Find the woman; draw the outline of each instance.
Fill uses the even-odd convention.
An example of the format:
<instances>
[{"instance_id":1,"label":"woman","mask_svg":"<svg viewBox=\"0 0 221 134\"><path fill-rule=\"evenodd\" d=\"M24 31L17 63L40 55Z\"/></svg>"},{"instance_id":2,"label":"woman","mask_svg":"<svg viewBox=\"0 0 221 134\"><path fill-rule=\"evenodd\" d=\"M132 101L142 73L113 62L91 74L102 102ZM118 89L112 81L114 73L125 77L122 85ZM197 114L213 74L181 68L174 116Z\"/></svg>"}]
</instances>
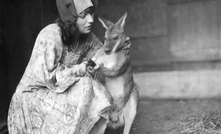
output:
<instances>
[{"instance_id":1,"label":"woman","mask_svg":"<svg viewBox=\"0 0 221 134\"><path fill-rule=\"evenodd\" d=\"M12 98L8 115L8 124L9 134L19 133L28 134L88 134L103 134L106 127L107 117L108 116L104 110L110 106L108 94L104 87L93 79L86 70L86 66L87 62L101 46L101 42L90 32L94 17L94 11L98 3L96 0L56 0L60 17L57 21L57 23L51 24L46 27L39 33L34 46L31 57L23 76Z\"/></svg>"}]
</instances>

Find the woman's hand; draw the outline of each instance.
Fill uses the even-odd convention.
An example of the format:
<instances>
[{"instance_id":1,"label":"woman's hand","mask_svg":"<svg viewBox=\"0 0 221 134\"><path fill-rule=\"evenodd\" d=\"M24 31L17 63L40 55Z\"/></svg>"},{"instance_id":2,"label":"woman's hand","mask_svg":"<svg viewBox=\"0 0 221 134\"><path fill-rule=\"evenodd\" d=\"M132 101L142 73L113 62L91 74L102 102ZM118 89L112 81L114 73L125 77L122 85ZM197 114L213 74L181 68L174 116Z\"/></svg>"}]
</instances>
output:
<instances>
[{"instance_id":1,"label":"woman's hand","mask_svg":"<svg viewBox=\"0 0 221 134\"><path fill-rule=\"evenodd\" d=\"M82 63L77 65L74 67L74 71L76 76L84 76L85 75L87 71L86 70L86 66L88 62L86 61L82 62Z\"/></svg>"},{"instance_id":2,"label":"woman's hand","mask_svg":"<svg viewBox=\"0 0 221 134\"><path fill-rule=\"evenodd\" d=\"M96 64L94 61L90 60L89 60L87 64L86 71L87 69L87 71L90 75L94 75L95 71L95 68L93 68L97 65Z\"/></svg>"}]
</instances>

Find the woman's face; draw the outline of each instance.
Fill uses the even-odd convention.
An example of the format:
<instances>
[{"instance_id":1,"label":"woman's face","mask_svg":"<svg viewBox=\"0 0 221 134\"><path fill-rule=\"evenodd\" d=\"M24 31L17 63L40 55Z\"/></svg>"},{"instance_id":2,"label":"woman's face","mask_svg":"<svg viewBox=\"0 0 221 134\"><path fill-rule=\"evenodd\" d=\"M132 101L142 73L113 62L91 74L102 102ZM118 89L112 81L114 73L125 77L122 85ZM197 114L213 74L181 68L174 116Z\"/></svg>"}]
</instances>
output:
<instances>
[{"instance_id":1,"label":"woman's face","mask_svg":"<svg viewBox=\"0 0 221 134\"><path fill-rule=\"evenodd\" d=\"M94 21L94 13L92 9L90 8L89 8L85 10L79 14L76 22L77 24L78 29L81 34L86 34L90 32L91 32L92 25Z\"/></svg>"}]
</instances>

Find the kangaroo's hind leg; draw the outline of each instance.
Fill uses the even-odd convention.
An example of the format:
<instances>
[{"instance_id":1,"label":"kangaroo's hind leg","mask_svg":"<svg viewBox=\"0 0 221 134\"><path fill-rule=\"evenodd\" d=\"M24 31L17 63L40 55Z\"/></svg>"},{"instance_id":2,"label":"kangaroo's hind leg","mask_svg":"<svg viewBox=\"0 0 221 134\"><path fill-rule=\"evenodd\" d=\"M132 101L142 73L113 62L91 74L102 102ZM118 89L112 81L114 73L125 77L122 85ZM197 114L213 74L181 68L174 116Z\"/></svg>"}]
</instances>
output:
<instances>
[{"instance_id":1,"label":"kangaroo's hind leg","mask_svg":"<svg viewBox=\"0 0 221 134\"><path fill-rule=\"evenodd\" d=\"M137 91L133 91L131 94L129 99L126 104L123 108L122 116L124 117L124 123L125 123L124 127L123 134L129 134L130 132L131 127L134 121L135 117L137 113L138 99L138 91L136 90Z\"/></svg>"}]
</instances>

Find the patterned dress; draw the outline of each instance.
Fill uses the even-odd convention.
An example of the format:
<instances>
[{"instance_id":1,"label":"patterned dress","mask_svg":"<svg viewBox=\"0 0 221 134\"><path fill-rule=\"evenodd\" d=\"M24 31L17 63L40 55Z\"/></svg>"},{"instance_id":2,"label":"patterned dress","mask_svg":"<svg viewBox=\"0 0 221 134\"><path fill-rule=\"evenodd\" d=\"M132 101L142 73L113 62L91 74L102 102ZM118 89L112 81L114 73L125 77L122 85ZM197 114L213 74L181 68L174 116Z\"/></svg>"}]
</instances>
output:
<instances>
[{"instance_id":1,"label":"patterned dress","mask_svg":"<svg viewBox=\"0 0 221 134\"><path fill-rule=\"evenodd\" d=\"M75 75L75 68L78 67L77 62L81 56L81 54L71 52L62 44L60 30L57 24L50 24L41 31L38 36L35 43L30 60L13 96L10 104L8 116L8 124L9 134L103 134L105 130L108 119L108 115L105 109L107 109L110 105L110 99L109 94L101 84L88 75L81 77ZM89 60L101 46L100 41L91 33L85 44L81 44L81 46L90 47L81 61ZM83 52L81 51L86 48L82 47L75 52Z\"/></svg>"}]
</instances>

